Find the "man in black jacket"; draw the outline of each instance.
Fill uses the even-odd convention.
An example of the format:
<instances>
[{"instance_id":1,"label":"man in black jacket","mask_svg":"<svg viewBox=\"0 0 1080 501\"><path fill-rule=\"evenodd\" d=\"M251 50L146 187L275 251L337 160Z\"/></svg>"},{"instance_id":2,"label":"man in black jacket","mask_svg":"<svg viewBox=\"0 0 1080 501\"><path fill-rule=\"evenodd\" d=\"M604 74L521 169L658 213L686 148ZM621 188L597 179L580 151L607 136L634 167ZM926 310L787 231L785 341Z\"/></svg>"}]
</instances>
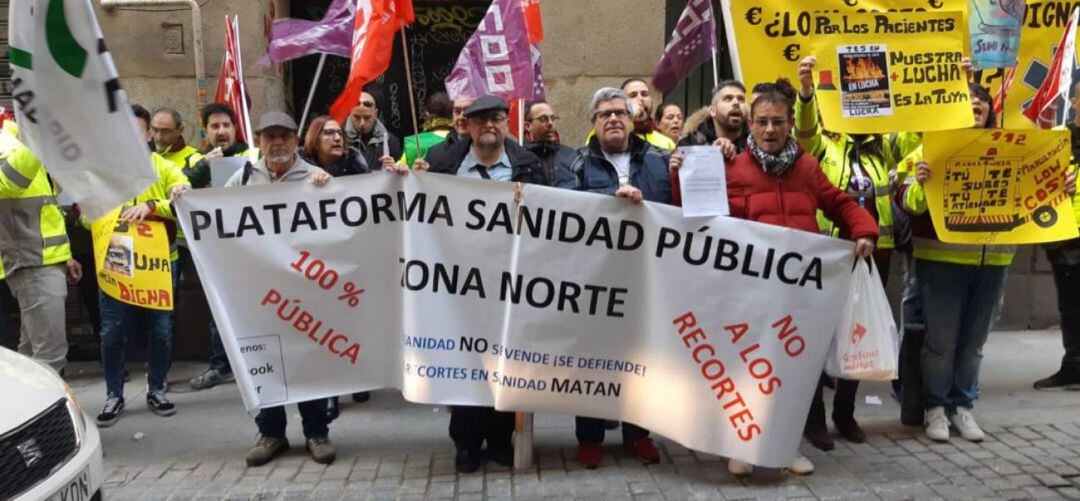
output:
<instances>
[{"instance_id":1,"label":"man in black jacket","mask_svg":"<svg viewBox=\"0 0 1080 501\"><path fill-rule=\"evenodd\" d=\"M504 100L491 96L483 96L465 110L469 135L460 137L451 147L427 152L427 171L497 181L510 181L547 185L548 181L538 158L508 138L508 117L509 107ZM514 413L497 411L491 407L467 406L454 405L451 411L449 434L457 450L455 465L458 472L469 473L477 471L481 463L481 447L487 441L487 458L505 466L512 466L514 453L511 439L514 429Z\"/></svg>"},{"instance_id":2,"label":"man in black jacket","mask_svg":"<svg viewBox=\"0 0 1080 501\"><path fill-rule=\"evenodd\" d=\"M372 171L381 170L386 164L391 163L401 157L403 152L400 140L390 132L378 118L379 111L376 104L376 100L372 93L366 91L361 94L360 100L352 110L345 124L345 138L348 147L356 152L361 156ZM384 161L388 156L392 160Z\"/></svg>"},{"instance_id":3,"label":"man in black jacket","mask_svg":"<svg viewBox=\"0 0 1080 501\"><path fill-rule=\"evenodd\" d=\"M717 141L724 140L733 143L737 152L745 151L748 132L748 120L749 116L746 98L746 88L742 83L736 80L728 80L721 83L715 88L709 108L708 118L702 121L698 127L679 141L678 146L699 146L708 145L723 146Z\"/></svg>"},{"instance_id":4,"label":"man in black jacket","mask_svg":"<svg viewBox=\"0 0 1080 501\"><path fill-rule=\"evenodd\" d=\"M569 163L575 155L574 149L561 144L556 125L559 118L550 104L541 100L529 102L525 107L524 126L525 148L535 154L541 161L546 175L550 181L554 182L556 167L564 162Z\"/></svg>"},{"instance_id":5,"label":"man in black jacket","mask_svg":"<svg viewBox=\"0 0 1080 501\"><path fill-rule=\"evenodd\" d=\"M460 137L449 148L429 151L427 158L428 171L498 181L512 181L548 185L549 181L538 157L508 138L508 106L505 101L493 96L484 96L474 102L464 113L468 121L468 137Z\"/></svg>"}]
</instances>

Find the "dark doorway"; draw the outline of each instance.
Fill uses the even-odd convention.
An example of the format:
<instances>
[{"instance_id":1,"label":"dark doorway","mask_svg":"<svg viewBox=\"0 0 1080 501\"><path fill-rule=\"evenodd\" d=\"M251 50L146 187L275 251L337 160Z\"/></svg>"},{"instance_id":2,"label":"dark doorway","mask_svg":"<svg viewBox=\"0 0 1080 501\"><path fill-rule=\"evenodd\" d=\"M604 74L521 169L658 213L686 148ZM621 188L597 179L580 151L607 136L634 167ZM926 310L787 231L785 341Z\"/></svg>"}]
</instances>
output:
<instances>
[{"instance_id":1,"label":"dark doorway","mask_svg":"<svg viewBox=\"0 0 1080 501\"><path fill-rule=\"evenodd\" d=\"M462 48L486 13L490 0L414 0L416 21L406 29L413 80L413 92L418 109L429 94L446 89L443 81L452 69ZM380 112L380 118L391 132L401 137L414 134L408 94L408 88L399 32L394 45L394 52L389 69L368 87L374 90ZM309 111L309 118L326 113L332 103L344 88L348 75L348 59L329 55ZM308 56L291 62L293 109L298 119L303 109L320 56ZM331 2L327 0L291 0L291 17L305 19L321 19Z\"/></svg>"}]
</instances>

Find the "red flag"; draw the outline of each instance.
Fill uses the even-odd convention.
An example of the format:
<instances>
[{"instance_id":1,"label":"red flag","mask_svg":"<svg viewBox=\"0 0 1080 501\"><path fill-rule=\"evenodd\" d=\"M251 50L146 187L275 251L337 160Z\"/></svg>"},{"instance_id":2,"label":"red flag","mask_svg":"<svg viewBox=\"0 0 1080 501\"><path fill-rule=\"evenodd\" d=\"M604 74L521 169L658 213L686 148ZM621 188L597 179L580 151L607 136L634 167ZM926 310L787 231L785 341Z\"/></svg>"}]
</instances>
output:
<instances>
[{"instance_id":1,"label":"red flag","mask_svg":"<svg viewBox=\"0 0 1080 501\"><path fill-rule=\"evenodd\" d=\"M521 0L522 7L526 22L527 29L529 34L529 40L531 45L539 44L543 39L543 30L539 0Z\"/></svg>"},{"instance_id":2,"label":"red flag","mask_svg":"<svg viewBox=\"0 0 1080 501\"><path fill-rule=\"evenodd\" d=\"M1066 104L1066 100L1072 84L1072 72L1075 59L1075 36L1080 8L1074 9L1069 22L1058 45L1047 74L1031 102L1029 107L1023 110L1023 114L1040 128L1051 128L1057 125L1057 113Z\"/></svg>"},{"instance_id":3,"label":"red flag","mask_svg":"<svg viewBox=\"0 0 1080 501\"><path fill-rule=\"evenodd\" d=\"M358 0L351 49L351 67L346 87L330 108L330 114L338 121L342 123L359 101L364 86L386 71L391 59L395 35L398 30L414 21L414 14L412 0Z\"/></svg>"},{"instance_id":4,"label":"red flag","mask_svg":"<svg viewBox=\"0 0 1080 501\"><path fill-rule=\"evenodd\" d=\"M220 71L214 102L228 104L237 114L236 134L237 140L250 143L250 122L245 89L243 83L241 56L236 18L230 19L227 15L226 19L225 42L225 51Z\"/></svg>"}]
</instances>

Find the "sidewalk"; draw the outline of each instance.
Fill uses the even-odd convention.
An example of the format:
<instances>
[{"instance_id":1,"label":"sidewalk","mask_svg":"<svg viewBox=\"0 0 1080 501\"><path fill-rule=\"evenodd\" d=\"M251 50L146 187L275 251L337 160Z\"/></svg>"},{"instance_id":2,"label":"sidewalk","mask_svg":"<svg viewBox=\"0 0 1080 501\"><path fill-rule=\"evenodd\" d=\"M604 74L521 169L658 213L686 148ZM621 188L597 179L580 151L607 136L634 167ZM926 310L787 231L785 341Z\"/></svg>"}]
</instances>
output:
<instances>
[{"instance_id":1,"label":"sidewalk","mask_svg":"<svg viewBox=\"0 0 1080 501\"><path fill-rule=\"evenodd\" d=\"M253 421L244 411L234 384L193 393L169 393L179 412L168 419L153 415L143 404L145 371L133 365L127 392L128 411L116 425L102 430L106 467L106 499L386 499L530 500L535 499L671 500L700 499L1080 499L1080 392L1036 392L1030 383L1055 371L1062 351L1059 331L994 332L983 355L983 395L975 411L989 437L977 445L958 438L947 444L931 443L918 430L901 426L886 383L863 383L856 414L870 437L867 444L850 444L838 439L836 449L826 453L804 444L801 451L814 461L818 471L804 478L789 475L760 479L737 479L728 474L724 459L690 451L672 442L658 438L663 457L661 464L643 467L621 449L619 432L609 432L604 463L599 470L583 470L577 463L572 416L536 415L536 464L532 469L514 472L489 464L485 472L459 476L454 472L453 447L447 436L448 414L442 407L405 403L396 390L375 391L368 403L356 404L343 397L341 417L331 425L331 437L338 449L338 461L326 468L311 461L304 450L297 410L289 406L291 451L266 466L247 469L243 457L257 435ZM86 411L96 415L104 403L104 387L96 364L74 364L72 385ZM205 363L175 363L169 378L178 382L204 369ZM866 396L879 397L883 405L866 405Z\"/></svg>"}]
</instances>

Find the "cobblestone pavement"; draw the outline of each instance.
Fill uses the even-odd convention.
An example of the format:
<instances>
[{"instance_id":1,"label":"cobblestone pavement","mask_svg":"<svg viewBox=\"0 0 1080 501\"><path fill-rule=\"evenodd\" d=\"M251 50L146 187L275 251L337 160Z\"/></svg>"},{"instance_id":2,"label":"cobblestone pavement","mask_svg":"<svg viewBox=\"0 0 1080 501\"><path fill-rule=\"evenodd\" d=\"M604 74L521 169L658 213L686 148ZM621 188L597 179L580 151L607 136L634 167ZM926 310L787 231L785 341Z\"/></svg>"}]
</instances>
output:
<instances>
[{"instance_id":1,"label":"cobblestone pavement","mask_svg":"<svg viewBox=\"0 0 1080 501\"><path fill-rule=\"evenodd\" d=\"M235 386L221 387L196 393L172 393L180 413L163 419L132 403L141 398L128 388L129 412L117 425L102 430L106 456L106 499L424 499L491 500L561 499L645 500L722 499L1080 499L1080 392L1048 393L1030 391L1030 381L1051 371L1061 351L1059 333L994 333L984 361L983 398L976 410L989 437L979 445L956 438L948 444L931 443L918 430L901 426L886 383L866 383L859 394L881 398L883 406L860 403L857 415L869 434L868 444L850 444L838 439L835 451L821 452L804 443L801 451L814 461L818 471L804 478L783 473L738 480L727 473L724 459L691 451L661 438L662 464L643 467L621 449L617 432L610 433L604 465L598 470L583 470L576 462L572 417L537 416L535 466L518 472L489 465L480 474L458 475L453 470L453 448L446 437L447 415L442 408L405 403L396 391L379 390L367 404L343 404L343 416L331 425L331 437L339 448L338 461L327 468L312 462L303 450L295 408L290 408L292 451L263 467L247 469L242 457L255 438L254 424L241 408ZM89 365L75 387L88 410L95 413L103 400L103 388ZM199 364L176 364L172 377L198 372Z\"/></svg>"}]
</instances>

